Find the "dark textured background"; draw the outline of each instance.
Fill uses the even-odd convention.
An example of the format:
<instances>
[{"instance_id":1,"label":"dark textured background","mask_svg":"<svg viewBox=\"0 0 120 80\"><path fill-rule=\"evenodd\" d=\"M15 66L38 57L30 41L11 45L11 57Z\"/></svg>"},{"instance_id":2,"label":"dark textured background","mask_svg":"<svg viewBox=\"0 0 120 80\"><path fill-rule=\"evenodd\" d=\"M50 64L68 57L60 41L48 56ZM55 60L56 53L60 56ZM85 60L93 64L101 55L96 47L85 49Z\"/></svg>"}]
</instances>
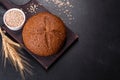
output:
<instances>
[{"instance_id":1,"label":"dark textured background","mask_svg":"<svg viewBox=\"0 0 120 80\"><path fill-rule=\"evenodd\" d=\"M78 34L80 38L79 39L55 64L47 71L44 70L40 64L31 57L32 56L26 54L26 56L30 59L29 63L33 66L33 75L31 76L26 75L26 80L120 80L120 1L118 0L71 0L71 1L74 6L72 12L75 19L72 23L73 24L68 24L69 20L64 15L64 14L60 16L65 22L68 27ZM7 65L4 69L3 64L1 60L0 62L0 80L21 80L21 78L18 72L17 73L8 61ZM54 5L45 3L45 1L43 0L39 0L48 10L55 14L59 16L58 13L57 8L54 7ZM29 1L27 0L10 0L17 4L23 4ZM2 21L2 17L1 17L4 12L5 11L0 9L0 22ZM0 46L1 44L1 39L0 41Z\"/></svg>"}]
</instances>

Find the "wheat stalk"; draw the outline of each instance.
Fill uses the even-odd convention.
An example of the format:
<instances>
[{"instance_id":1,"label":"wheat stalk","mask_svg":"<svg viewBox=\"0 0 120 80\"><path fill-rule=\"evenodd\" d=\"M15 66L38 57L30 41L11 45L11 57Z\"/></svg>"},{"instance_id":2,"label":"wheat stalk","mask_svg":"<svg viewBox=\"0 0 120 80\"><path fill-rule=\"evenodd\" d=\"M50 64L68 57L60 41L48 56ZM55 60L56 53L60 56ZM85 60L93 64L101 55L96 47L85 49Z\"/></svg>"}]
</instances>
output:
<instances>
[{"instance_id":1,"label":"wheat stalk","mask_svg":"<svg viewBox=\"0 0 120 80\"><path fill-rule=\"evenodd\" d=\"M32 75L31 68L30 64L26 61L27 59L23 56L18 53L22 52L20 51L21 47L20 44L17 43L13 41L8 37L7 37L3 31L2 31L0 27L0 32L2 39L2 51L4 59L4 67L6 63L6 59L9 59L12 63L17 71L18 70L19 70L22 77L22 79L26 80L25 79L25 74L23 73L27 73L26 72Z\"/></svg>"}]
</instances>

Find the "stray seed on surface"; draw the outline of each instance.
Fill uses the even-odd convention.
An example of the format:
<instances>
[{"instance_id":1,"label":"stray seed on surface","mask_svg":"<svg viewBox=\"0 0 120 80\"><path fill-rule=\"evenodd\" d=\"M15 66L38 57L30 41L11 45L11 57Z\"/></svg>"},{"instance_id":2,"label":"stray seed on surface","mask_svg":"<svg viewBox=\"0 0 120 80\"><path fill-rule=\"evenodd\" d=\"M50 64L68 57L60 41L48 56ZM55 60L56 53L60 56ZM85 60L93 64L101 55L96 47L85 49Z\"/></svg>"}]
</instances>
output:
<instances>
[{"instance_id":1,"label":"stray seed on surface","mask_svg":"<svg viewBox=\"0 0 120 80\"><path fill-rule=\"evenodd\" d=\"M39 4L31 3L29 7L27 8L28 12L32 13L36 13L38 8ZM41 4L40 3L40 5L41 5Z\"/></svg>"},{"instance_id":2,"label":"stray seed on surface","mask_svg":"<svg viewBox=\"0 0 120 80\"><path fill-rule=\"evenodd\" d=\"M70 21L74 20L74 18L72 14L72 11L71 11L74 6L71 4L70 0L44 0L49 4L54 4L55 7L59 9L56 9L60 12L59 15L62 15L62 13L66 15L66 16L69 20Z\"/></svg>"}]
</instances>

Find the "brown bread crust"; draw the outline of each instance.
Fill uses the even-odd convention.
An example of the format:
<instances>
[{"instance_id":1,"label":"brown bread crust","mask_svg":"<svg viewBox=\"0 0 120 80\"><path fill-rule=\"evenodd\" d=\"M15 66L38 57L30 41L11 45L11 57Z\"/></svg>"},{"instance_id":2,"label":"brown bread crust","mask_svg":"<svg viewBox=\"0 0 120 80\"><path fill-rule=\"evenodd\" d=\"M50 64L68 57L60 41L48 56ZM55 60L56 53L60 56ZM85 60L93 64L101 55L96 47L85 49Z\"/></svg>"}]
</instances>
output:
<instances>
[{"instance_id":1,"label":"brown bread crust","mask_svg":"<svg viewBox=\"0 0 120 80\"><path fill-rule=\"evenodd\" d=\"M61 48L62 47L66 37L66 29L64 24L62 20L56 16L50 13L46 12L42 12L42 13L37 14L33 16L29 19L28 20L25 25L23 29L23 32L22 33L24 45L33 53L40 56L49 56L54 54L58 52Z\"/></svg>"}]
</instances>

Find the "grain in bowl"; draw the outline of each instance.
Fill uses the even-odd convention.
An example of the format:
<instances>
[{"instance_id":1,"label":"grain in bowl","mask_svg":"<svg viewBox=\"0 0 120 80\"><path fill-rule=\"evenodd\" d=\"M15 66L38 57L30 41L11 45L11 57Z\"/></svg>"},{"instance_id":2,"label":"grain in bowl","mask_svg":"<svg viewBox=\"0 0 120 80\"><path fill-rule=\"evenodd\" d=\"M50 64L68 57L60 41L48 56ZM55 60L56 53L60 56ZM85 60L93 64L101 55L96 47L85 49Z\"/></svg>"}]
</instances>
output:
<instances>
[{"instance_id":1,"label":"grain in bowl","mask_svg":"<svg viewBox=\"0 0 120 80\"><path fill-rule=\"evenodd\" d=\"M4 24L11 30L15 30L14 31L21 29L25 21L25 15L23 11L17 8L11 8L13 9L8 9L10 10L6 11L3 17Z\"/></svg>"}]
</instances>

